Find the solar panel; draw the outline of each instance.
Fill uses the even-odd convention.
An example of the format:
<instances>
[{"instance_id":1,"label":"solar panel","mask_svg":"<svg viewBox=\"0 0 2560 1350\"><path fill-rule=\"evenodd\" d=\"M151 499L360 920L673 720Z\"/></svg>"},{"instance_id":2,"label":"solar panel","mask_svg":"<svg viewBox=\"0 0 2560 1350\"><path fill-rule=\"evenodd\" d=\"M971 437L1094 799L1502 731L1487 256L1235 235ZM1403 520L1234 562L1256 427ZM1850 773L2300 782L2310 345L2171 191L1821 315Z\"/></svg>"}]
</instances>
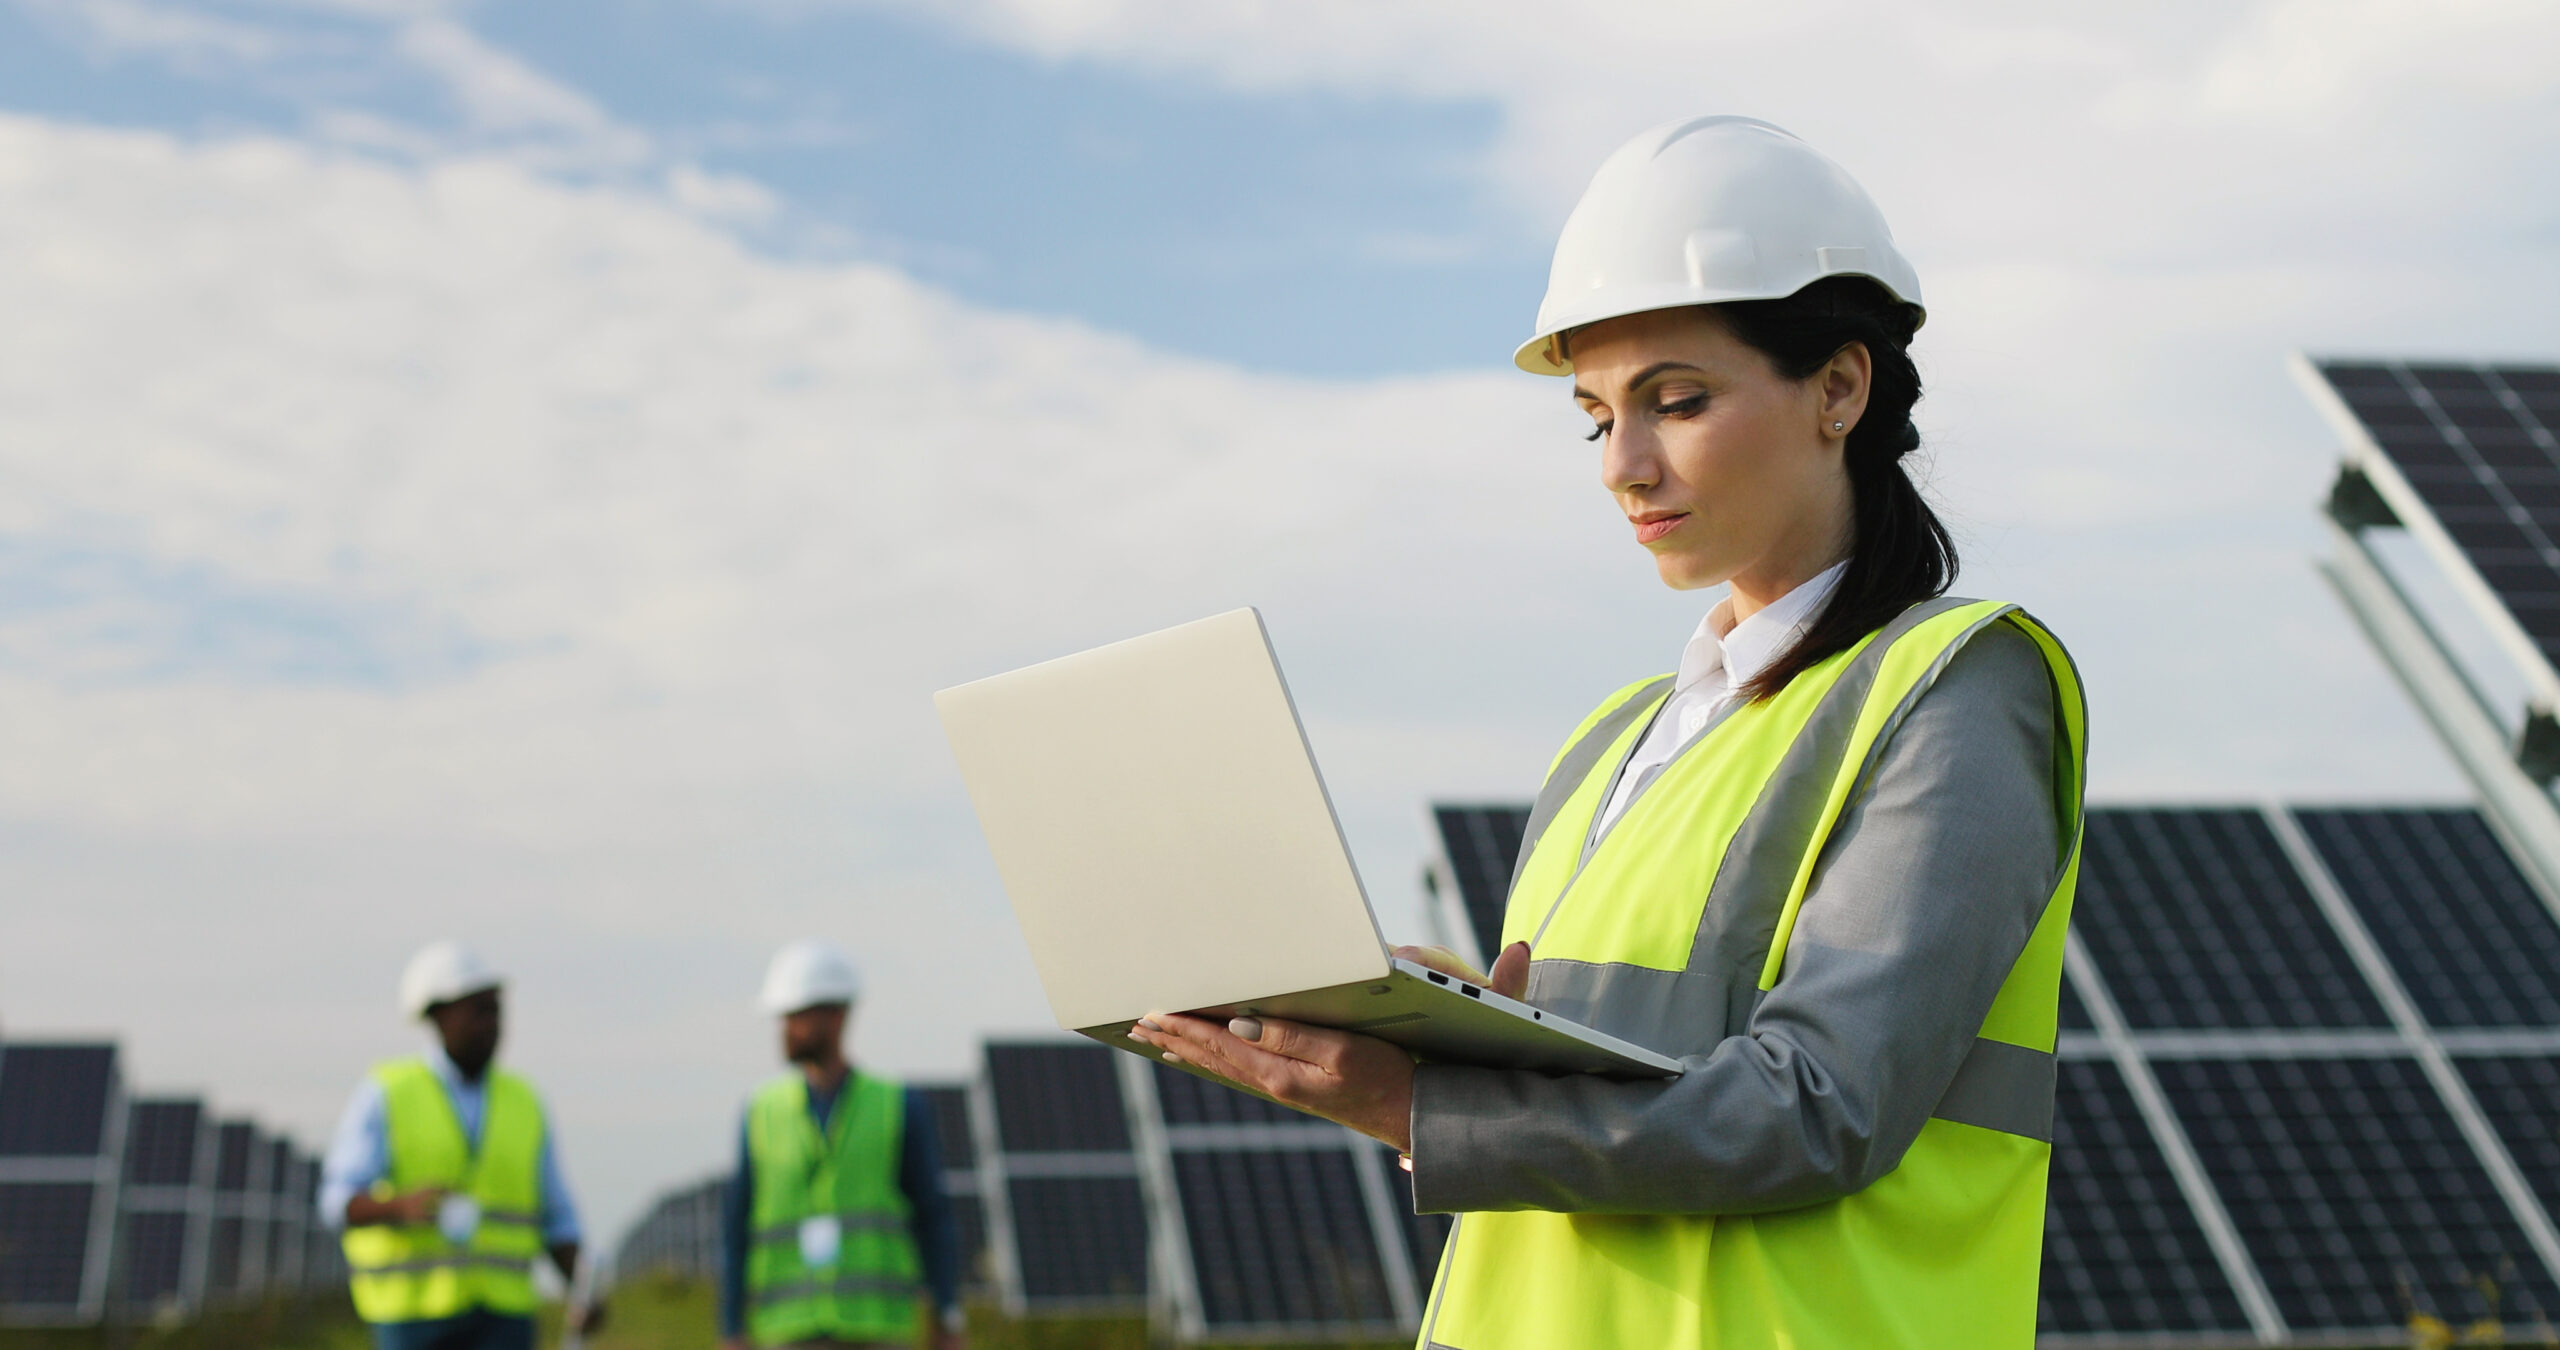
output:
<instances>
[{"instance_id":1,"label":"solar panel","mask_svg":"<svg viewBox=\"0 0 2560 1350\"><path fill-rule=\"evenodd\" d=\"M2388 1020L2262 816L2256 810L2093 808L2090 812L2073 925L2099 965L2127 1023L2134 1029L2380 1027Z\"/></svg>"},{"instance_id":2,"label":"solar panel","mask_svg":"<svg viewBox=\"0 0 2560 1350\"><path fill-rule=\"evenodd\" d=\"M181 1211L128 1213L122 1227L118 1300L130 1305L153 1306L184 1303L186 1292L184 1284L186 1250L192 1217Z\"/></svg>"},{"instance_id":3,"label":"solar panel","mask_svg":"<svg viewBox=\"0 0 2560 1350\"><path fill-rule=\"evenodd\" d=\"M2374 362L2321 362L2316 368L2406 483L2547 660L2560 661L2560 441L2560 370L2542 367Z\"/></svg>"},{"instance_id":4,"label":"solar panel","mask_svg":"<svg viewBox=\"0 0 2560 1350\"><path fill-rule=\"evenodd\" d=\"M2454 1061L2484 1115L2546 1210L2560 1210L2560 1058L2544 1056L2459 1057Z\"/></svg>"},{"instance_id":5,"label":"solar panel","mask_svg":"<svg viewBox=\"0 0 2560 1350\"><path fill-rule=\"evenodd\" d=\"M72 1310L82 1304L96 1195L93 1183L15 1182L0 1185L0 1308L16 1314L38 1309Z\"/></svg>"},{"instance_id":6,"label":"solar panel","mask_svg":"<svg viewBox=\"0 0 2560 1350\"><path fill-rule=\"evenodd\" d=\"M953 1209L963 1287L970 1289L984 1288L988 1281L985 1256L986 1228L984 1206L980 1197L974 1126L970 1116L970 1093L964 1084L919 1084L914 1087L932 1107L944 1170L944 1189Z\"/></svg>"},{"instance_id":7,"label":"solar panel","mask_svg":"<svg viewBox=\"0 0 2560 1350\"><path fill-rule=\"evenodd\" d=\"M2096 1024L2070 978L2066 975L2060 984L2058 1010L2058 1026L2065 1030L2092 1030Z\"/></svg>"},{"instance_id":8,"label":"solar panel","mask_svg":"<svg viewBox=\"0 0 2560 1350\"><path fill-rule=\"evenodd\" d=\"M2153 1067L2285 1320L2295 1329L2398 1329L2422 1312L2460 1328L2484 1319L2532 1324L2560 1312L2560 1293L2415 1060L2401 1058L2162 1060Z\"/></svg>"},{"instance_id":9,"label":"solar panel","mask_svg":"<svg viewBox=\"0 0 2560 1350\"><path fill-rule=\"evenodd\" d=\"M1002 1176L1002 1213L989 1215L990 1240L1007 1244L997 1267L1010 1275L1007 1304L1023 1311L1061 1313L1132 1310L1144 1300L1148 1285L1148 1221L1113 1051L1093 1042L992 1042L985 1047L985 1085L992 1118L987 1136L999 1153L993 1173ZM983 1150L979 1154L981 1179L990 1174Z\"/></svg>"},{"instance_id":10,"label":"solar panel","mask_svg":"<svg viewBox=\"0 0 2560 1350\"><path fill-rule=\"evenodd\" d=\"M1432 816L1457 900L1479 951L1488 961L1499 951L1503 916L1510 881L1530 812L1527 805L1433 805Z\"/></svg>"},{"instance_id":11,"label":"solar panel","mask_svg":"<svg viewBox=\"0 0 2560 1350\"><path fill-rule=\"evenodd\" d=\"M1126 1152L1130 1146L1117 1078L1111 1059L1116 1052L1090 1042L990 1043L985 1050L1001 1145L1008 1152L1106 1151Z\"/></svg>"},{"instance_id":12,"label":"solar panel","mask_svg":"<svg viewBox=\"0 0 2560 1350\"><path fill-rule=\"evenodd\" d=\"M1414 1274L1416 1289L1426 1295L1434 1282L1443 1250L1455 1218L1447 1214L1422 1214L1416 1213L1411 1174L1401 1169L1396 1151L1380 1143L1378 1147L1380 1168L1387 1175L1402 1237Z\"/></svg>"},{"instance_id":13,"label":"solar panel","mask_svg":"<svg viewBox=\"0 0 2560 1350\"><path fill-rule=\"evenodd\" d=\"M1215 1329L1372 1323L1390 1329L1399 1321L1381 1269L1381 1256L1348 1148L1331 1146L1305 1149L1176 1149L1172 1160L1205 1321Z\"/></svg>"},{"instance_id":14,"label":"solar panel","mask_svg":"<svg viewBox=\"0 0 2560 1350\"><path fill-rule=\"evenodd\" d=\"M218 1215L211 1224L207 1280L208 1295L215 1297L236 1297L248 1291L244 1261L247 1232L245 1220L237 1215Z\"/></svg>"},{"instance_id":15,"label":"solar panel","mask_svg":"<svg viewBox=\"0 0 2560 1350\"><path fill-rule=\"evenodd\" d=\"M185 1187L195 1182L203 1117L202 1102L192 1099L136 1099L130 1104L124 1148L124 1179L129 1185Z\"/></svg>"},{"instance_id":16,"label":"solar panel","mask_svg":"<svg viewBox=\"0 0 2560 1350\"><path fill-rule=\"evenodd\" d=\"M1147 1218L1138 1180L1133 1176L1018 1176L1008 1179L1008 1193L1022 1293L1031 1307L1131 1306L1143 1301L1147 1288Z\"/></svg>"},{"instance_id":17,"label":"solar panel","mask_svg":"<svg viewBox=\"0 0 2560 1350\"><path fill-rule=\"evenodd\" d=\"M0 1157L95 1156L106 1142L109 1111L115 1085L116 1048L111 1044L51 1044L11 1043L0 1057Z\"/></svg>"},{"instance_id":18,"label":"solar panel","mask_svg":"<svg viewBox=\"0 0 2560 1350\"><path fill-rule=\"evenodd\" d=\"M256 1127L248 1121L225 1121L218 1126L215 1174L215 1184L218 1191L228 1194L245 1193L251 1187L257 1137Z\"/></svg>"},{"instance_id":19,"label":"solar panel","mask_svg":"<svg viewBox=\"0 0 2560 1350\"><path fill-rule=\"evenodd\" d=\"M2063 1061L2059 1067L2038 1322L2046 1333L2157 1333L2249 1330L2245 1314L2115 1064L2104 1061Z\"/></svg>"},{"instance_id":20,"label":"solar panel","mask_svg":"<svg viewBox=\"0 0 2560 1350\"><path fill-rule=\"evenodd\" d=\"M2476 811L2465 809L2320 809L2293 812L2429 1023L2442 1027L2560 1026L2560 925Z\"/></svg>"}]
</instances>

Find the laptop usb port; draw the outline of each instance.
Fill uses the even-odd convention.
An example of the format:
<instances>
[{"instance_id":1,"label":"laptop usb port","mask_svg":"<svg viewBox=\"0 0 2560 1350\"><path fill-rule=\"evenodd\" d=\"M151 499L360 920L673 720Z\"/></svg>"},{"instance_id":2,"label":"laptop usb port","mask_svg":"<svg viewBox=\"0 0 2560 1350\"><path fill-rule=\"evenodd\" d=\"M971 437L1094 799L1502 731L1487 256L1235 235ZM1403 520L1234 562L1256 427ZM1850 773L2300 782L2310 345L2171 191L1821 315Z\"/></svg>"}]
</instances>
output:
<instances>
[{"instance_id":1,"label":"laptop usb port","mask_svg":"<svg viewBox=\"0 0 2560 1350\"><path fill-rule=\"evenodd\" d=\"M1465 995L1472 998L1481 998L1481 990L1474 986L1461 984L1460 988Z\"/></svg>"}]
</instances>

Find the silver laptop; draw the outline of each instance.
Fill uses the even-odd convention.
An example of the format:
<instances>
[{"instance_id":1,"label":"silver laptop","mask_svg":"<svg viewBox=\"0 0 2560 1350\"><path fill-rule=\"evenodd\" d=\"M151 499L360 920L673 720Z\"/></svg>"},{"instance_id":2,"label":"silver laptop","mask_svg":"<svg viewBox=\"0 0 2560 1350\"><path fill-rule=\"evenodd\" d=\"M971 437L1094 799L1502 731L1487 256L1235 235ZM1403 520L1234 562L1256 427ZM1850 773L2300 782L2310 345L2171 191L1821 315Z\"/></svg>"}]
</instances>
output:
<instances>
[{"instance_id":1,"label":"silver laptop","mask_svg":"<svg viewBox=\"0 0 2560 1350\"><path fill-rule=\"evenodd\" d=\"M1241 609L938 692L938 710L1048 998L1061 1026L1127 1050L1155 1053L1124 1035L1138 1018L1155 1011L1279 1017L1369 1033L1433 1059L1502 1067L1654 1078L1679 1074L1678 1061L1388 954L1257 611Z\"/></svg>"}]
</instances>

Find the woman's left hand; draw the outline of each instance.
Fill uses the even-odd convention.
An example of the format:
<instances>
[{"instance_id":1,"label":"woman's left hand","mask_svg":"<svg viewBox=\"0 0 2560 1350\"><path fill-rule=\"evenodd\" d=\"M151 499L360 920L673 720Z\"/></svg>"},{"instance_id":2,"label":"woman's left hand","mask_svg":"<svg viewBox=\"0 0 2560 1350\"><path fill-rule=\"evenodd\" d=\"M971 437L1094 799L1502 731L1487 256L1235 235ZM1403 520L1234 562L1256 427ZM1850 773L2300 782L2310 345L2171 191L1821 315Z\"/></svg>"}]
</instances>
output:
<instances>
[{"instance_id":1,"label":"woman's left hand","mask_svg":"<svg viewBox=\"0 0 2560 1350\"><path fill-rule=\"evenodd\" d=\"M1238 1018L1225 1021L1195 1015L1157 1013L1141 1021L1127 1034L1167 1055L1240 1084L1291 1107L1334 1121L1409 1153L1414 1060L1407 1051L1374 1037L1276 1019Z\"/></svg>"}]
</instances>

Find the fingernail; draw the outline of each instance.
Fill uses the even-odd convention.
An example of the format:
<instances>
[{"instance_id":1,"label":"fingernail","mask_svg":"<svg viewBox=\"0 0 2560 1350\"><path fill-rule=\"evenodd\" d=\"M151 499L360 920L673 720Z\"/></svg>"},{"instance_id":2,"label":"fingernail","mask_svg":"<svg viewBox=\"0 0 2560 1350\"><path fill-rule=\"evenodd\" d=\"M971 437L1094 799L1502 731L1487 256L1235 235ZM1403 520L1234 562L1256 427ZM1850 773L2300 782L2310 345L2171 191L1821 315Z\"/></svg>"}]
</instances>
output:
<instances>
[{"instance_id":1,"label":"fingernail","mask_svg":"<svg viewBox=\"0 0 2560 1350\"><path fill-rule=\"evenodd\" d=\"M1129 1039L1144 1042L1145 1038L1136 1027L1132 1027L1126 1034Z\"/></svg>"},{"instance_id":2,"label":"fingernail","mask_svg":"<svg viewBox=\"0 0 2560 1350\"><path fill-rule=\"evenodd\" d=\"M1263 1032L1262 1024L1258 1019L1247 1017L1240 1017L1231 1020L1228 1025L1229 1032L1246 1041L1258 1042Z\"/></svg>"},{"instance_id":3,"label":"fingernail","mask_svg":"<svg viewBox=\"0 0 2560 1350\"><path fill-rule=\"evenodd\" d=\"M1163 1053L1162 1057L1166 1062L1181 1063L1181 1058L1178 1054L1168 1051Z\"/></svg>"},{"instance_id":4,"label":"fingernail","mask_svg":"<svg viewBox=\"0 0 2560 1350\"><path fill-rule=\"evenodd\" d=\"M1163 1028L1151 1018L1141 1018L1138 1025L1152 1031L1162 1032Z\"/></svg>"}]
</instances>

